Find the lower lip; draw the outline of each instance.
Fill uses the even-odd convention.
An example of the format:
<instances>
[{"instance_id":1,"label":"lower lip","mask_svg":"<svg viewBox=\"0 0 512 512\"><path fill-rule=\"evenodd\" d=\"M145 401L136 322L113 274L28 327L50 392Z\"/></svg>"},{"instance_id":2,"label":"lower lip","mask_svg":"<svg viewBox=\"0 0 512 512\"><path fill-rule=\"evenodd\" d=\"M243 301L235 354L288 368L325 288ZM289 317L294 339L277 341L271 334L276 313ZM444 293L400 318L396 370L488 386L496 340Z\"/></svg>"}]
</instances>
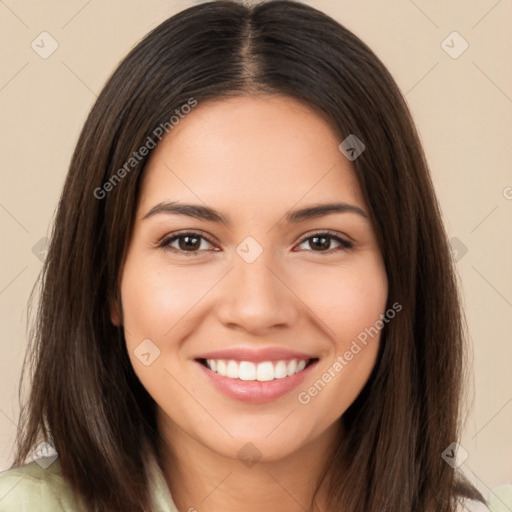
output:
<instances>
[{"instance_id":1,"label":"lower lip","mask_svg":"<svg viewBox=\"0 0 512 512\"><path fill-rule=\"evenodd\" d=\"M195 362L200 368L203 373L217 389L232 398L242 401L256 404L269 402L277 399L287 394L300 385L304 380L319 360L316 360L300 372L290 376L270 381L247 381L225 377L217 373L212 371L196 360Z\"/></svg>"}]
</instances>

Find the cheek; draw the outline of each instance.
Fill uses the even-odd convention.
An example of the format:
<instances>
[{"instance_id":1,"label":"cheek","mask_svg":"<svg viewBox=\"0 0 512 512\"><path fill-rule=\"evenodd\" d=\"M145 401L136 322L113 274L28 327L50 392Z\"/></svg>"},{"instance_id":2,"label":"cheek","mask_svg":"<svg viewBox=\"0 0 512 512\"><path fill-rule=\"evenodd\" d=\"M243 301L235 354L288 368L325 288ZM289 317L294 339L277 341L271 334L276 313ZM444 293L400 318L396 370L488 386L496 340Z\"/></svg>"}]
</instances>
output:
<instances>
[{"instance_id":1,"label":"cheek","mask_svg":"<svg viewBox=\"0 0 512 512\"><path fill-rule=\"evenodd\" d=\"M323 415L326 422L334 421L341 416L357 397L367 381L374 367L378 352L382 326L381 318L385 313L388 289L387 277L382 260L376 255L361 260L359 264L345 268L341 266L335 272L323 273L314 276L315 287L305 287L302 292L307 294L310 289L310 295L305 301L313 305L319 324L331 342L331 349L329 357L325 359L319 369L314 382L310 382L298 392L297 400L315 417L316 412Z\"/></svg>"},{"instance_id":2,"label":"cheek","mask_svg":"<svg viewBox=\"0 0 512 512\"><path fill-rule=\"evenodd\" d=\"M328 272L323 271L312 275L306 284L302 285L302 295L306 303L314 310L320 326L335 344L337 353L347 350L352 340L369 328L374 326L376 322L385 311L388 289L387 276L381 259L376 256L369 255L355 264L346 267L341 266L335 270L331 268Z\"/></svg>"},{"instance_id":3,"label":"cheek","mask_svg":"<svg viewBox=\"0 0 512 512\"><path fill-rule=\"evenodd\" d=\"M135 260L128 260L125 269L121 289L125 326L132 338L147 337L163 340L177 323L181 321L206 292L214 281L212 276L208 277L193 267L185 268L180 268L170 271L168 267L159 268L158 262L150 264L142 262L138 266Z\"/></svg>"},{"instance_id":4,"label":"cheek","mask_svg":"<svg viewBox=\"0 0 512 512\"><path fill-rule=\"evenodd\" d=\"M124 269L121 285L121 292L126 345L133 369L145 388L158 403L167 403L170 396L180 396L180 388L168 372L176 373L170 361L179 361L180 342L173 340L179 340L188 324L188 317L193 307L207 290L207 282L191 268L178 268L170 271L169 266L154 260L149 262L139 253L133 253L128 255ZM186 402L186 396L181 400Z\"/></svg>"}]
</instances>

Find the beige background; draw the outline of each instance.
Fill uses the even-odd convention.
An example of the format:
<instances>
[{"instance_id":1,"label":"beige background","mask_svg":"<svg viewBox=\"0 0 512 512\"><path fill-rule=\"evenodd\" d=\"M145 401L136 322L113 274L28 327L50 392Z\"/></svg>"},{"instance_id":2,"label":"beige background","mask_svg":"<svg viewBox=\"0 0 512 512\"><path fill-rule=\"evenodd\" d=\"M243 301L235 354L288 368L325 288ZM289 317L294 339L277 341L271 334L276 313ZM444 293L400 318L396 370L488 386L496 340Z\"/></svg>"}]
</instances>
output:
<instances>
[{"instance_id":1,"label":"beige background","mask_svg":"<svg viewBox=\"0 0 512 512\"><path fill-rule=\"evenodd\" d=\"M421 134L448 231L460 258L457 264L465 297L466 312L474 353L473 385L468 394L472 405L461 444L469 456L462 467L486 497L492 487L512 480L512 343L512 247L511 224L512 202L512 61L512 0L497 0L430 2L418 0L364 1L318 0L308 2L336 18L369 44L391 71L406 97ZM1 67L0 71L1 157L0 225L1 229L0 301L1 315L0 471L10 465L18 411L17 386L26 340L27 298L40 270L45 237L48 233L74 144L91 105L116 64L142 36L169 16L195 2L124 0L76 0L60 1L0 0ZM58 42L58 49L45 60L31 48L32 41L40 53L51 48L49 36L39 36L45 30ZM453 58L463 48L465 39L469 46L460 56Z\"/></svg>"}]
</instances>

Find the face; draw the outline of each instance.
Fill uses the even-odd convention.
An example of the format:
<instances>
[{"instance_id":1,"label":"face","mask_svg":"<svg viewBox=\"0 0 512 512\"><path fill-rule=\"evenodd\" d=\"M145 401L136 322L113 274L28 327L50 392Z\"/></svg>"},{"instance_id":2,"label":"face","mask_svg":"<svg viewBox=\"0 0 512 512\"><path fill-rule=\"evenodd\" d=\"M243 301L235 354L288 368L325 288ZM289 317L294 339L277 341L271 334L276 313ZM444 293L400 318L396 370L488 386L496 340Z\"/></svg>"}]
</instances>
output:
<instances>
[{"instance_id":1,"label":"face","mask_svg":"<svg viewBox=\"0 0 512 512\"><path fill-rule=\"evenodd\" d=\"M264 459L273 460L289 455L333 430L341 416L361 391L376 361L380 333L361 342L363 332L379 323L385 311L388 285L382 257L366 205L350 162L338 149L341 139L326 119L298 101L282 96L260 96L201 103L174 127L153 152L144 173L134 227L121 274L122 313L128 352L136 375L158 405L158 424L169 431L181 431L214 452L233 458L248 441L255 445ZM331 203L339 206L325 211L309 209ZM119 316L113 308L112 321L119 324Z\"/></svg>"}]
</instances>

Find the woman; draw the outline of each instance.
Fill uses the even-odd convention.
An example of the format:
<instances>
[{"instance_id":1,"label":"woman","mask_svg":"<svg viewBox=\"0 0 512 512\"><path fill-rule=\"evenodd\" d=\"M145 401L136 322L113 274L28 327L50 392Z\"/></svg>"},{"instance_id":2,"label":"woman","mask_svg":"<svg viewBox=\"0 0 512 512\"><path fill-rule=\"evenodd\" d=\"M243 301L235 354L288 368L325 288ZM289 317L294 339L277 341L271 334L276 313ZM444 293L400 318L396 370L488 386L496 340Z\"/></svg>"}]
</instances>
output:
<instances>
[{"instance_id":1,"label":"woman","mask_svg":"<svg viewBox=\"0 0 512 512\"><path fill-rule=\"evenodd\" d=\"M74 154L58 210L43 277L42 298L31 351L34 372L30 398L23 413L14 467L0 476L0 511L18 510L22 502L42 510L141 511L382 511L445 512L483 505L483 499L456 469L463 353L463 329L453 263L422 148L404 99L385 67L363 42L325 14L299 3L275 0L250 7L222 0L186 9L157 27L123 61L103 89L86 122ZM27 465L35 448L47 456Z\"/></svg>"}]
</instances>

